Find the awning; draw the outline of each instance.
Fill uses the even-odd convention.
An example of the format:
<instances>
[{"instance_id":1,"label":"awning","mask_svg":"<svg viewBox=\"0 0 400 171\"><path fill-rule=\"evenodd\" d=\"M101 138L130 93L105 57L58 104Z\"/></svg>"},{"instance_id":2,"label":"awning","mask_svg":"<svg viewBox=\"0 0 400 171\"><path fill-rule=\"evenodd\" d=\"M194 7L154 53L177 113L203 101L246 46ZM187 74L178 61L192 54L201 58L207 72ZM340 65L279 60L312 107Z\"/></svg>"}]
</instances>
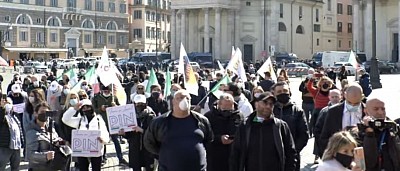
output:
<instances>
[{"instance_id":1,"label":"awning","mask_svg":"<svg viewBox=\"0 0 400 171\"><path fill-rule=\"evenodd\" d=\"M9 51L18 52L39 52L43 53L60 52L68 52L68 49L64 48L60 49L56 48L5 48Z\"/></svg>"}]
</instances>

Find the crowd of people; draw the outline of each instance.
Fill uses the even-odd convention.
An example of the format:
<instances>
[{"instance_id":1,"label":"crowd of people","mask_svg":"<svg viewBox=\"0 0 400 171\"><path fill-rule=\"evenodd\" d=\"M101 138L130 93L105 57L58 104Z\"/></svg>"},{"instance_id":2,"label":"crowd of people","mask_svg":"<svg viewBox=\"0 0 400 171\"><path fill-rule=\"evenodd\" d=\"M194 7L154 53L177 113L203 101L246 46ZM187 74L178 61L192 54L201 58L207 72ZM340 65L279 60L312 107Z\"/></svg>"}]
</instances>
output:
<instances>
[{"instance_id":1,"label":"crowd of people","mask_svg":"<svg viewBox=\"0 0 400 171\"><path fill-rule=\"evenodd\" d=\"M30 171L53 170L69 170L74 167L81 171L90 170L99 171L107 161L107 150L106 145L109 141L113 142L120 165L127 165L135 171L140 171L143 166L146 170L173 171L253 171L257 170L294 171L300 170L301 152L311 138L315 137L314 152L318 171L376 170L395 171L400 170L400 140L397 123L386 116L384 103L378 98L367 98L371 92L368 75L365 71L360 71L359 83L349 81L340 75L339 82L341 88L330 75L332 70L310 69L307 76L299 87L303 101L301 105L297 105L292 99L292 92L297 90L290 89L290 82L285 69L280 72L276 81L272 79L270 71L258 76L253 71L254 66L248 66L245 83L238 75L228 72L230 83L220 83L226 74L220 73L214 74L208 70L200 70L195 76L199 86L197 96L186 90L182 78L176 76L170 80L165 79L164 74L156 70L158 84L150 85L150 90L146 90L149 77L147 71L127 70L122 81L127 97L126 104L134 104L137 117L137 124L129 133L122 129L116 134L110 134L106 109L121 104L112 87L101 85L99 93L95 93L84 77L80 77L83 81L77 91L66 73L59 82L53 73L48 73L40 78L30 75L22 79L20 74L15 74L7 89L2 91L0 117L0 170L4 170L8 163L12 171L19 171L21 160L28 161ZM100 130L99 143L103 144L102 153L98 156L73 158L68 154L59 151L67 151L71 144L71 131L75 130ZM222 93L217 96L212 93L201 83L210 80L210 89L217 85ZM128 162L124 158L121 145L126 138L129 147ZM170 94L164 95L164 83L171 81ZM364 155L354 155L363 146ZM54 160L63 161L61 166ZM61 156L67 159L58 160Z\"/></svg>"}]
</instances>

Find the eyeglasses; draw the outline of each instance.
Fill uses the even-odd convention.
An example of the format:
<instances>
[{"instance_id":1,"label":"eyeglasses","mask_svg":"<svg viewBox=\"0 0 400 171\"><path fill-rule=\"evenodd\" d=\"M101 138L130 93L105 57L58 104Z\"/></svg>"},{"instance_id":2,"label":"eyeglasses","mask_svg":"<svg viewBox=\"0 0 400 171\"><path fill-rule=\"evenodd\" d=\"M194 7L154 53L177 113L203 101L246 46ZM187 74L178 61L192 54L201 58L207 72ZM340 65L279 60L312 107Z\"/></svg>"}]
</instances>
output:
<instances>
[{"instance_id":1,"label":"eyeglasses","mask_svg":"<svg viewBox=\"0 0 400 171\"><path fill-rule=\"evenodd\" d=\"M143 90L145 88L137 88L137 90Z\"/></svg>"}]
</instances>

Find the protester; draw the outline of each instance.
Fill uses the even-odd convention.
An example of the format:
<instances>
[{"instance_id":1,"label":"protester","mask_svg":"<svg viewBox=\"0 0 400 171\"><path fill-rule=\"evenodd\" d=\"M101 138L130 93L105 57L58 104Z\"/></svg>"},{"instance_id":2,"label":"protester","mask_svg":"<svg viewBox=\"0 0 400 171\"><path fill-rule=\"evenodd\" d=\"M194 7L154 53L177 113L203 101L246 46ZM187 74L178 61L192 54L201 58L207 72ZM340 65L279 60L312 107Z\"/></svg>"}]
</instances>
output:
<instances>
[{"instance_id":1,"label":"protester","mask_svg":"<svg viewBox=\"0 0 400 171\"><path fill-rule=\"evenodd\" d=\"M270 91L271 87L276 83L274 82L276 81L272 80L271 75L271 73L267 71L268 72L263 73L265 74L264 80L263 80L259 82L259 86L261 86L262 87L264 91Z\"/></svg>"},{"instance_id":2,"label":"protester","mask_svg":"<svg viewBox=\"0 0 400 171\"><path fill-rule=\"evenodd\" d=\"M71 107L75 107L79 102L81 100L76 92L70 92L67 96L66 101L69 103L66 103L59 118L59 126L60 130L58 132L61 138L62 138L68 143L66 144L71 144L71 140L72 132L73 128L65 124L62 120L63 117L66 111ZM76 112L75 116L77 116L78 112Z\"/></svg>"},{"instance_id":3,"label":"protester","mask_svg":"<svg viewBox=\"0 0 400 171\"><path fill-rule=\"evenodd\" d=\"M27 89L27 93L29 93L34 89L35 89L39 88L43 90L43 92L46 92L47 88L41 81L40 82L36 76L31 76L31 82Z\"/></svg>"},{"instance_id":4,"label":"protester","mask_svg":"<svg viewBox=\"0 0 400 171\"><path fill-rule=\"evenodd\" d=\"M175 95L177 91L181 90L183 88L178 84L172 84L171 86L170 95L166 97L166 98L168 105L168 109L171 110L173 109L172 103L174 96Z\"/></svg>"},{"instance_id":5,"label":"protester","mask_svg":"<svg viewBox=\"0 0 400 171\"><path fill-rule=\"evenodd\" d=\"M202 85L202 80L198 73L195 73L195 75L198 85L198 92L197 96L192 94L191 95L191 108L195 111L199 113L201 113L201 110L204 109L204 108L206 101L205 97L207 96L206 88L203 86Z\"/></svg>"},{"instance_id":6,"label":"protester","mask_svg":"<svg viewBox=\"0 0 400 171\"><path fill-rule=\"evenodd\" d=\"M29 93L28 100L26 103L25 110L23 114L23 119L22 126L24 130L24 132L28 131L27 127L30 122L35 119L33 116L35 107L39 104L45 102L45 98L44 91L41 89L34 89Z\"/></svg>"},{"instance_id":7,"label":"protester","mask_svg":"<svg viewBox=\"0 0 400 171\"><path fill-rule=\"evenodd\" d=\"M319 150L324 151L327 146L329 138L335 133L349 128L357 126L361 121L364 115L365 116L364 112L364 107L361 101L363 97L362 94L362 88L357 84L350 84L346 91L344 95L346 100L342 103L331 107L326 115L325 122L321 132Z\"/></svg>"},{"instance_id":8,"label":"protester","mask_svg":"<svg viewBox=\"0 0 400 171\"><path fill-rule=\"evenodd\" d=\"M236 103L238 104L238 108L242 113L245 119L246 118L252 113L253 113L253 109L250 103L247 99L242 93L241 89L239 87L236 83L228 83L226 87L225 85L224 92L231 94L234 98Z\"/></svg>"},{"instance_id":9,"label":"protester","mask_svg":"<svg viewBox=\"0 0 400 171\"><path fill-rule=\"evenodd\" d=\"M120 105L119 100L110 90L110 86L114 86L113 85L107 86L101 85L101 93L95 95L92 99L93 108L94 108L96 114L100 114L103 119L106 122L104 123L108 123L108 119L106 111L107 106L108 107L118 106ZM110 136L114 144L117 155L120 164L128 165L128 163L123 157L123 156L119 140L118 139L119 135L115 134ZM107 158L106 151L106 146L104 149L103 161L101 162L106 163ZM106 125L109 130L108 124L106 124Z\"/></svg>"},{"instance_id":10,"label":"protester","mask_svg":"<svg viewBox=\"0 0 400 171\"><path fill-rule=\"evenodd\" d=\"M159 170L184 171L182 170L198 171L202 171L206 170L206 153L204 145L213 141L213 135L210 124L207 118L200 114L194 111L190 111L190 93L186 90L179 90L175 95L173 101L173 110L160 116L159 118L154 119L145 133L144 144L147 150L159 157Z\"/></svg>"},{"instance_id":11,"label":"protester","mask_svg":"<svg viewBox=\"0 0 400 171\"><path fill-rule=\"evenodd\" d=\"M19 171L21 154L20 150L22 149L24 141L23 132L22 127L18 118L16 114L18 114L13 111L13 107L12 100L9 98L5 99L1 99L0 104L0 136L1 134L0 142L0 170L5 170L7 163L11 163L10 164L11 171Z\"/></svg>"},{"instance_id":12,"label":"protester","mask_svg":"<svg viewBox=\"0 0 400 171\"><path fill-rule=\"evenodd\" d=\"M322 159L322 163L318 165L317 171L351 171L347 168L352 168L352 171L362 171L360 167L355 166L355 163L353 163L354 153L353 155L354 148L358 147L355 138L348 132L341 131L343 132L338 132L333 135L329 140L329 143L327 148L324 154Z\"/></svg>"},{"instance_id":13,"label":"protester","mask_svg":"<svg viewBox=\"0 0 400 171\"><path fill-rule=\"evenodd\" d=\"M345 66L341 66L340 71L338 74L338 78L341 83L343 79L344 81L346 79L347 81L348 72L349 71L347 71Z\"/></svg>"},{"instance_id":14,"label":"protester","mask_svg":"<svg viewBox=\"0 0 400 171\"><path fill-rule=\"evenodd\" d=\"M359 72L360 76L359 75L360 79L359 77L359 83L362 88L363 92L363 93L367 98L372 92L372 88L370 82L370 77L368 73L363 69L362 68Z\"/></svg>"},{"instance_id":15,"label":"protester","mask_svg":"<svg viewBox=\"0 0 400 171\"><path fill-rule=\"evenodd\" d=\"M145 88L143 84L141 83L139 83L135 86L136 90L135 88L135 93L131 94L130 97L130 98L132 101L133 102L134 97L139 94L142 95L146 95L145 92Z\"/></svg>"},{"instance_id":16,"label":"protester","mask_svg":"<svg viewBox=\"0 0 400 171\"><path fill-rule=\"evenodd\" d=\"M147 105L152 108L156 115L157 116L159 116L163 114L168 111L168 104L166 100L162 98L164 97L163 96L161 92L161 86L157 84L158 85L154 85L150 86L151 97L147 98Z\"/></svg>"},{"instance_id":17,"label":"protester","mask_svg":"<svg viewBox=\"0 0 400 171\"><path fill-rule=\"evenodd\" d=\"M256 100L263 92L264 94L264 91L262 87L260 86L255 87L252 91L252 95L253 93L252 99L250 103L251 104L253 109L255 109L256 105L255 107Z\"/></svg>"},{"instance_id":18,"label":"protester","mask_svg":"<svg viewBox=\"0 0 400 171\"><path fill-rule=\"evenodd\" d=\"M35 106L34 119L29 122L26 127L26 142L27 158L29 162L29 171L35 171L37 170L42 171L49 170L50 163L49 161L53 160L55 156L55 151L50 150L52 145L50 141L56 142L59 141L59 137L52 123L47 117L45 112L50 111L50 106L45 102L41 102ZM52 137L52 140L49 138Z\"/></svg>"},{"instance_id":19,"label":"protester","mask_svg":"<svg viewBox=\"0 0 400 171\"><path fill-rule=\"evenodd\" d=\"M302 81L299 87L299 90L302 94L302 108L305 114L306 120L309 127L309 133L311 137L312 135L312 131L310 125L310 116L312 116L312 113L314 109L314 100L312 94L308 91L307 86L306 86L313 76L314 72L314 70L309 70L308 73L309 73L304 81Z\"/></svg>"},{"instance_id":20,"label":"protester","mask_svg":"<svg viewBox=\"0 0 400 171\"><path fill-rule=\"evenodd\" d=\"M144 135L148 127L156 115L151 108L146 105L146 99L145 95L136 95L133 100L135 107L137 118L137 126L133 127L134 131L129 132L125 132L124 129L120 130L120 135L122 135L128 140L129 146L129 167L133 169L133 171L141 171L143 166L147 171L153 170L154 166L154 155L144 148L144 143L143 141Z\"/></svg>"},{"instance_id":21,"label":"protester","mask_svg":"<svg viewBox=\"0 0 400 171\"><path fill-rule=\"evenodd\" d=\"M244 117L236 107L235 109L235 104L233 96L229 94L225 93L219 97L218 104L215 110L211 110L203 116L207 117L211 125L212 130L214 134L214 141L207 144L206 148L207 152L207 171L229 171L229 160L231 145L234 140L236 131L239 125L244 121Z\"/></svg>"},{"instance_id":22,"label":"protester","mask_svg":"<svg viewBox=\"0 0 400 171\"><path fill-rule=\"evenodd\" d=\"M260 95L256 103L256 111L250 115L245 123L241 123L235 135L235 139L232 145L232 148L230 160L230 171L258 170L291 171L295 170L296 164L296 151L294 142L290 132L290 129L287 123L273 116L274 105L276 102L276 98L271 94L267 92Z\"/></svg>"},{"instance_id":23,"label":"protester","mask_svg":"<svg viewBox=\"0 0 400 171\"><path fill-rule=\"evenodd\" d=\"M209 87L210 90L214 88L214 86L216 86L218 82L220 82L223 78L223 77L222 73L216 73L216 77L215 81L211 81ZM218 100L213 93L210 93L208 97L209 97L208 102L209 109L212 109L214 105L214 103Z\"/></svg>"},{"instance_id":24,"label":"protester","mask_svg":"<svg viewBox=\"0 0 400 171\"><path fill-rule=\"evenodd\" d=\"M56 81L52 81L47 91L47 103L48 101L50 108L51 106L51 110L56 111L60 111L62 109L60 103L60 97L62 93L62 86L57 83L59 82Z\"/></svg>"},{"instance_id":25,"label":"protester","mask_svg":"<svg viewBox=\"0 0 400 171\"><path fill-rule=\"evenodd\" d=\"M14 74L13 78L7 88L7 91L2 91L6 93L3 94L7 94L12 91L12 86L17 83L20 83L21 81L21 79L20 74L16 73L18 74Z\"/></svg>"},{"instance_id":26,"label":"protester","mask_svg":"<svg viewBox=\"0 0 400 171\"><path fill-rule=\"evenodd\" d=\"M101 133L98 139L100 143L105 144L109 141L109 133L107 129L106 124L102 117L94 112L94 107L89 99L84 99L75 105L70 107L64 114L62 118L63 123L73 128L80 130L100 130ZM89 164L91 164L93 171L100 171L101 169L102 157L102 153L101 155L88 158L84 157L78 157L79 169L81 171L89 171ZM74 116L77 112L78 116ZM100 151L105 152L103 149Z\"/></svg>"},{"instance_id":27,"label":"protester","mask_svg":"<svg viewBox=\"0 0 400 171\"><path fill-rule=\"evenodd\" d=\"M309 136L308 129L304 113L292 100L291 102L291 97L289 85L285 82L279 82L271 87L271 89L277 100L277 102L274 107L273 111L274 117L278 118L286 122L288 125L294 141L295 143L295 148L297 153L296 156L296 170L300 170L300 153L307 144Z\"/></svg>"}]
</instances>

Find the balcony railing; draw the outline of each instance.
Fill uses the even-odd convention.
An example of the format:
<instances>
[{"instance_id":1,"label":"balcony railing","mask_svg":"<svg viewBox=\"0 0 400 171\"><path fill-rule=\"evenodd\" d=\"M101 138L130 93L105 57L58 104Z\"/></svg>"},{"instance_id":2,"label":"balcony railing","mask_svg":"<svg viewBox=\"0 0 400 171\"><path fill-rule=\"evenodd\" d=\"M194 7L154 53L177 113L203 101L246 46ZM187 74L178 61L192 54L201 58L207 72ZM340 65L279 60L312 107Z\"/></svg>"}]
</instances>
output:
<instances>
[{"instance_id":1,"label":"balcony railing","mask_svg":"<svg viewBox=\"0 0 400 171\"><path fill-rule=\"evenodd\" d=\"M79 8L69 7L64 7L63 10L64 13L81 13L82 11L83 10Z\"/></svg>"}]
</instances>

